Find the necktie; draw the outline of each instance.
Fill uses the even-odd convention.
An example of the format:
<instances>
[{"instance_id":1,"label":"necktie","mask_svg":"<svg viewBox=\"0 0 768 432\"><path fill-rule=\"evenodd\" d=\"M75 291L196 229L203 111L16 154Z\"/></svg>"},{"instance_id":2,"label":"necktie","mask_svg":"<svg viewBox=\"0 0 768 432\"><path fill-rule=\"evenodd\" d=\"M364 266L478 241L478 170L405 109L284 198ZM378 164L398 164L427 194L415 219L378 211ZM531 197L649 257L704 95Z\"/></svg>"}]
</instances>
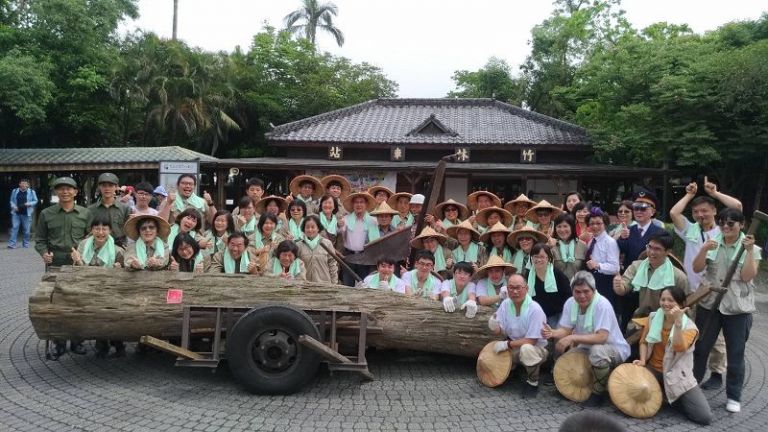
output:
<instances>
[{"instance_id":1,"label":"necktie","mask_svg":"<svg viewBox=\"0 0 768 432\"><path fill-rule=\"evenodd\" d=\"M596 244L596 238L593 238L587 250L585 257L585 262L590 260L594 249Z\"/></svg>"}]
</instances>

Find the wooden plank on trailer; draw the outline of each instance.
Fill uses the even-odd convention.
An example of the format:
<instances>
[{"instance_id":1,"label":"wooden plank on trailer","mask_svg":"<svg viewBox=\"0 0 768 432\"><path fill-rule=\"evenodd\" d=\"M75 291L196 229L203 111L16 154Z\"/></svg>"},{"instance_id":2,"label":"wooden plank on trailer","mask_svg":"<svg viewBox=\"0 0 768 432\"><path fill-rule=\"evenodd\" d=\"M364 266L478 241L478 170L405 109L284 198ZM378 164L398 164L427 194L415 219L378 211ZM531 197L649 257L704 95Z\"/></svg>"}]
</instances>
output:
<instances>
[{"instance_id":1,"label":"wooden plank on trailer","mask_svg":"<svg viewBox=\"0 0 768 432\"><path fill-rule=\"evenodd\" d=\"M195 360L200 360L204 359L204 356L189 350L150 336L142 336L139 341L141 343L155 348L162 351L188 359Z\"/></svg>"}]
</instances>

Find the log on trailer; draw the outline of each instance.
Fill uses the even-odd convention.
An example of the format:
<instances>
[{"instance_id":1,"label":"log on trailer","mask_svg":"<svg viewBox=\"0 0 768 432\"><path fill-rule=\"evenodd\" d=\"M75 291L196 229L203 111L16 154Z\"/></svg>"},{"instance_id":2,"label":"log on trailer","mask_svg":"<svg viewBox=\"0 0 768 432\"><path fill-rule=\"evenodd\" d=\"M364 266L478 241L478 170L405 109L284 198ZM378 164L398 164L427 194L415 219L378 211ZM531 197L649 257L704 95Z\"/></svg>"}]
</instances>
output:
<instances>
[{"instance_id":1,"label":"log on trailer","mask_svg":"<svg viewBox=\"0 0 768 432\"><path fill-rule=\"evenodd\" d=\"M287 281L279 278L238 275L142 271L138 272L92 267L63 267L59 273L47 273L29 298L29 315L37 335L42 339L108 339L134 341L145 335L161 338L179 337L181 333L182 309L184 305L258 306L276 304L290 305L299 309L318 309L367 312L373 319L372 326L381 327L383 331L368 335L368 345L383 349L404 349L476 357L485 344L493 339L487 327L487 320L493 312L492 308L480 307L476 317L468 320L461 310L451 314L443 312L442 303L373 289L348 287L342 285ZM181 303L168 303L168 290L182 290ZM212 322L194 322L195 327L212 327Z\"/></svg>"}]
</instances>

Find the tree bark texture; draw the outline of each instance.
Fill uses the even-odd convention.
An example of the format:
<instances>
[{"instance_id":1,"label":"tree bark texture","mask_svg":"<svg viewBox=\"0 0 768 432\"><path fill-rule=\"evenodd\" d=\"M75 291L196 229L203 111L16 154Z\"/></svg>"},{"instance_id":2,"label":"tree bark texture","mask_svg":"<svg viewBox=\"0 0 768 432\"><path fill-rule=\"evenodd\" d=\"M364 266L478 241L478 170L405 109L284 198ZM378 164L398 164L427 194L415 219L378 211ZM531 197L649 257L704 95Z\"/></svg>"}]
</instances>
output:
<instances>
[{"instance_id":1,"label":"tree bark texture","mask_svg":"<svg viewBox=\"0 0 768 432\"><path fill-rule=\"evenodd\" d=\"M367 345L383 349L405 349L475 357L492 338L486 322L493 312L491 308L480 306L475 318L467 319L462 311L445 313L440 302L366 288L352 288L342 285L287 281L277 278L242 275L180 273L167 271L142 271L138 272L90 267L63 267L60 272L45 274L40 284L32 293L29 300L29 315L37 335L42 339L111 339L133 341L145 335L161 338L177 337L181 335L182 310L184 305L209 306L256 306L278 304L289 305L299 309L313 309L367 312L372 320L369 325L383 328L381 332L368 334ZM168 304L165 297L169 289L183 290L182 304ZM213 327L213 322L193 322L195 328Z\"/></svg>"}]
</instances>

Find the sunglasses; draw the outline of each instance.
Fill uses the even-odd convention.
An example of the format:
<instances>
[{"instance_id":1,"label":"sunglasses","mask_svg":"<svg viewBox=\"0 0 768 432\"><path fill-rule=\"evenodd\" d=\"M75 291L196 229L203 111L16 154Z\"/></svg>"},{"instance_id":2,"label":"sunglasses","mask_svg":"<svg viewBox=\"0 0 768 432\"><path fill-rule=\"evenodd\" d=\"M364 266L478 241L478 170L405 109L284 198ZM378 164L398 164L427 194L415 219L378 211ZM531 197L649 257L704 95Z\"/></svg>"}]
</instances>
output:
<instances>
[{"instance_id":1,"label":"sunglasses","mask_svg":"<svg viewBox=\"0 0 768 432\"><path fill-rule=\"evenodd\" d=\"M451 208L447 208L446 207L445 212L458 212L458 208L449 207Z\"/></svg>"},{"instance_id":2,"label":"sunglasses","mask_svg":"<svg viewBox=\"0 0 768 432\"><path fill-rule=\"evenodd\" d=\"M648 204L633 204L632 208L636 211L644 211L652 207Z\"/></svg>"},{"instance_id":3,"label":"sunglasses","mask_svg":"<svg viewBox=\"0 0 768 432\"><path fill-rule=\"evenodd\" d=\"M729 228L733 228L739 222L728 220L729 221L724 220L720 220L717 222L719 226L726 226L726 224Z\"/></svg>"}]
</instances>

